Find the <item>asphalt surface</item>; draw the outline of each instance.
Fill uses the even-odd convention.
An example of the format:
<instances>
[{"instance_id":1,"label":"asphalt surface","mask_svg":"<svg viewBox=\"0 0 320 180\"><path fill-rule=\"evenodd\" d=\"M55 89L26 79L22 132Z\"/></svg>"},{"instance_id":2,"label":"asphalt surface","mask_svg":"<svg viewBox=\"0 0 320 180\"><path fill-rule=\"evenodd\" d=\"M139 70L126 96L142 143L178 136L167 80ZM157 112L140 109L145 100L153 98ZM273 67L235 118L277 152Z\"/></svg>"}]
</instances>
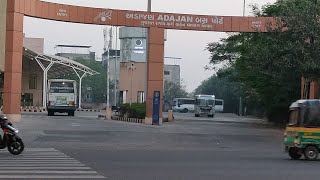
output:
<instances>
[{"instance_id":1,"label":"asphalt surface","mask_svg":"<svg viewBox=\"0 0 320 180\"><path fill-rule=\"evenodd\" d=\"M26 145L26 149L22 155L12 156L5 150L0 150L0 179L17 179L21 178L42 179L83 179L144 180L151 179L180 180L221 180L237 179L241 180L300 179L319 179L319 172L320 162L312 162L303 160L295 161L290 159L284 152L282 130L273 127L263 120L237 116L230 114L217 114L215 118L208 118L204 117L196 118L191 114L175 114L175 121L171 123L165 123L161 126L150 126L139 124L97 119L98 113L88 112L77 112L75 117L61 116L48 117L43 113L28 113L23 115L22 122L13 124L20 129L20 134Z\"/></svg>"}]
</instances>

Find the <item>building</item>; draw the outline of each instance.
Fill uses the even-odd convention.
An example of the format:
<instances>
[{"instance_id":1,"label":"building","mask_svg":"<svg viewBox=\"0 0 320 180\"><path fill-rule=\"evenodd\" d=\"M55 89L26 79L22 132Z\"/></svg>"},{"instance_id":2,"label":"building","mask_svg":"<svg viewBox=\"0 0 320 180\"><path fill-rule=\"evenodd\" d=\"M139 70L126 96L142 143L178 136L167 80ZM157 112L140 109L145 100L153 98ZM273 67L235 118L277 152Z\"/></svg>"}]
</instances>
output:
<instances>
[{"instance_id":1,"label":"building","mask_svg":"<svg viewBox=\"0 0 320 180\"><path fill-rule=\"evenodd\" d=\"M56 56L59 56L67 58L73 60L77 60L75 59L79 58L87 60L96 60L95 56L95 52L91 52L90 50L91 46L70 45L69 45L57 45L55 46L56 52L57 50Z\"/></svg>"},{"instance_id":2,"label":"building","mask_svg":"<svg viewBox=\"0 0 320 180\"><path fill-rule=\"evenodd\" d=\"M147 37L148 29L146 28L125 27L121 27L119 31L120 43L121 58L121 62L126 62L130 61L139 62L146 62L147 56L146 50L147 42Z\"/></svg>"},{"instance_id":3,"label":"building","mask_svg":"<svg viewBox=\"0 0 320 180\"><path fill-rule=\"evenodd\" d=\"M109 53L108 51L102 54L102 63L104 67L107 67L107 63L109 59L109 71L110 75L109 78L113 80L115 79L119 80L119 73L120 65L119 67L120 57L120 50L116 50L118 51L116 52L117 51L112 49L110 50L110 54L107 53ZM115 54L117 53L117 55Z\"/></svg>"},{"instance_id":4,"label":"building","mask_svg":"<svg viewBox=\"0 0 320 180\"><path fill-rule=\"evenodd\" d=\"M121 62L120 65L120 80L119 84L120 94L119 99L120 97L120 103L143 103L145 100L145 74L146 76L145 63L143 62Z\"/></svg>"},{"instance_id":5,"label":"building","mask_svg":"<svg viewBox=\"0 0 320 180\"><path fill-rule=\"evenodd\" d=\"M170 82L171 82L175 84L180 84L181 81L180 76L180 66L178 65L164 65L164 80Z\"/></svg>"},{"instance_id":6,"label":"building","mask_svg":"<svg viewBox=\"0 0 320 180\"><path fill-rule=\"evenodd\" d=\"M110 76L110 93L110 103L113 104L114 91L112 86L112 82L114 79L118 79L117 90L118 103L140 103L145 102L146 76L147 43L147 28L124 27L119 28L120 48L120 58L115 58L112 56L110 56L109 66ZM166 65L163 67L164 71L164 79L179 84L180 82L180 65ZM109 54L115 54L115 50L111 50ZM106 56L107 51L106 53L102 56Z\"/></svg>"},{"instance_id":7,"label":"building","mask_svg":"<svg viewBox=\"0 0 320 180\"><path fill-rule=\"evenodd\" d=\"M23 56L22 75L22 89L21 106L42 106L42 100L43 80L43 71L39 65L35 61L31 61L25 56ZM37 52L38 53L44 53L44 38L38 38L24 37L23 46L27 48Z\"/></svg>"},{"instance_id":8,"label":"building","mask_svg":"<svg viewBox=\"0 0 320 180\"><path fill-rule=\"evenodd\" d=\"M109 84L110 84L109 88L110 90L109 101L111 105L115 106L120 103L119 100L119 95L120 91L119 91L120 71L120 50L109 49L111 50L107 51L103 54L102 55L102 63L107 69L108 62L109 60Z\"/></svg>"}]
</instances>

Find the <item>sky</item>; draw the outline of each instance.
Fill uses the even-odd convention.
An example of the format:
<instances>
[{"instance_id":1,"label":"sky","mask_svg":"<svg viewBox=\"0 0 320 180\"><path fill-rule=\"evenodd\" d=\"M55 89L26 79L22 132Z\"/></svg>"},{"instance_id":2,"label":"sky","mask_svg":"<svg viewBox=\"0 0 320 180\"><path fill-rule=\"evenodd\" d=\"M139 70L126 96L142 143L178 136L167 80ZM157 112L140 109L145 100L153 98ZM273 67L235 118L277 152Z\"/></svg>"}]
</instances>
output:
<instances>
[{"instance_id":1,"label":"sky","mask_svg":"<svg viewBox=\"0 0 320 180\"><path fill-rule=\"evenodd\" d=\"M204 50L207 44L211 42L217 42L221 38L226 37L227 33L217 32L203 32L175 30L167 30L167 40L165 44L165 56L181 58L181 60L166 59L165 64L176 64L180 65L181 71L181 79L182 79L187 91L191 92L200 85L202 81L213 75L214 71L205 71L204 67L208 65L210 54ZM103 32L104 26L79 24L51 21L25 17L24 22L24 32L27 37L36 37L45 39L45 53L52 54L56 53L54 46L58 44L89 45L93 47L89 50L96 52L99 57L103 52ZM163 12L210 15L243 16L243 10L244 0L152 0L152 11ZM54 2L64 4L115 9L136 10L141 10L143 11L147 9L147 0L44 0L42 1ZM251 15L250 5L257 4L261 6L269 3L273 3L277 0L246 0L245 15Z\"/></svg>"}]
</instances>

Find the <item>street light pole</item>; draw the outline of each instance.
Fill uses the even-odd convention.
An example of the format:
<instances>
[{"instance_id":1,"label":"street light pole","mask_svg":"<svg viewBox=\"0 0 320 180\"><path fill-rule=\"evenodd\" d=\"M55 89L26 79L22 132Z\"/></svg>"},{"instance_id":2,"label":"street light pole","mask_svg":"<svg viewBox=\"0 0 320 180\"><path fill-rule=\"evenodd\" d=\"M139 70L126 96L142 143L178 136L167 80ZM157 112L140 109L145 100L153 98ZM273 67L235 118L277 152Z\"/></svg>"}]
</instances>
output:
<instances>
[{"instance_id":1,"label":"street light pole","mask_svg":"<svg viewBox=\"0 0 320 180\"><path fill-rule=\"evenodd\" d=\"M117 106L117 71L118 55L118 47L117 49L118 43L117 45L118 39L118 28L116 25L116 35L115 50L116 54L115 52L115 60L114 69L115 67L114 74L114 106Z\"/></svg>"},{"instance_id":2,"label":"street light pole","mask_svg":"<svg viewBox=\"0 0 320 180\"><path fill-rule=\"evenodd\" d=\"M110 106L110 81L109 80L110 76L108 75L110 75L109 70L109 63L110 65L109 61L109 57L107 60L107 108L111 107ZM109 55L109 52L108 53Z\"/></svg>"},{"instance_id":3,"label":"street light pole","mask_svg":"<svg viewBox=\"0 0 320 180\"><path fill-rule=\"evenodd\" d=\"M147 31L146 37L147 41L146 46L146 52L145 67L145 83L144 98L145 96L144 101L148 100L147 99L147 95L148 87L147 89L148 77L148 57L149 51L148 53L149 45L149 28ZM147 8L147 12L151 12L152 8L152 0L148 0Z\"/></svg>"},{"instance_id":4,"label":"street light pole","mask_svg":"<svg viewBox=\"0 0 320 180\"><path fill-rule=\"evenodd\" d=\"M246 0L244 0L243 9L243 16L245 16L245 12Z\"/></svg>"},{"instance_id":5,"label":"street light pole","mask_svg":"<svg viewBox=\"0 0 320 180\"><path fill-rule=\"evenodd\" d=\"M150 12L151 12L152 6L152 0L148 0L148 7L147 11Z\"/></svg>"}]
</instances>

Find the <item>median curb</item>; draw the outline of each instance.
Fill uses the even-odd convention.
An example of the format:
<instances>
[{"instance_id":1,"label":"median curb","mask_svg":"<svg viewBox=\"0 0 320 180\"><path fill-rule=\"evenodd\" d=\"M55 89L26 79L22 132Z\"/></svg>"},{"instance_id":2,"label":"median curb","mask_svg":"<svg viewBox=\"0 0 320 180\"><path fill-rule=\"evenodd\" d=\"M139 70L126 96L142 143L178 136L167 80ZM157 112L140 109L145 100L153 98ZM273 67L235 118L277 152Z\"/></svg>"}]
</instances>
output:
<instances>
[{"instance_id":1,"label":"median curb","mask_svg":"<svg viewBox=\"0 0 320 180\"><path fill-rule=\"evenodd\" d=\"M22 112L45 112L48 110L46 108L42 107L35 107L31 106L29 107L21 107L20 110ZM2 111L2 108L1 109Z\"/></svg>"},{"instance_id":2,"label":"median curb","mask_svg":"<svg viewBox=\"0 0 320 180\"><path fill-rule=\"evenodd\" d=\"M47 109L42 107L37 107L32 106L28 107L22 107L20 108L20 112L47 112ZM78 109L75 111L91 112L100 112L100 110L94 109ZM0 110L2 111L3 109L1 106Z\"/></svg>"},{"instance_id":3,"label":"median curb","mask_svg":"<svg viewBox=\"0 0 320 180\"><path fill-rule=\"evenodd\" d=\"M92 109L78 109L75 111L80 111L93 112L100 112L100 110Z\"/></svg>"},{"instance_id":4,"label":"median curb","mask_svg":"<svg viewBox=\"0 0 320 180\"><path fill-rule=\"evenodd\" d=\"M131 118L123 117L115 116L111 116L111 120L121 121L128 122L136 123L140 123L144 124L144 119Z\"/></svg>"}]
</instances>

